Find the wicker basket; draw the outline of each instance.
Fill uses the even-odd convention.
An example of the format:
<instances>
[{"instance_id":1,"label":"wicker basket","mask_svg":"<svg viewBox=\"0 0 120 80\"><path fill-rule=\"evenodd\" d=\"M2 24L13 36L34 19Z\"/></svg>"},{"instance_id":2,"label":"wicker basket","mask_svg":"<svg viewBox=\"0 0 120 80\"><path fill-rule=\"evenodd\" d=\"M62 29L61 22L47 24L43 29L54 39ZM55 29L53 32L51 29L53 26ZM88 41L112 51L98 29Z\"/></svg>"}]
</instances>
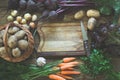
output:
<instances>
[{"instance_id":1,"label":"wicker basket","mask_svg":"<svg viewBox=\"0 0 120 80\"><path fill-rule=\"evenodd\" d=\"M11 23L8 24L2 27L0 27L0 30L6 29L5 30L3 37L3 40L4 46L6 50L7 54L5 56L1 56L2 58L10 62L20 62L26 59L32 54L34 47L34 39L30 31L27 29L23 27L22 26L22 25ZM10 26L16 26L25 31L28 38L28 48L25 52L24 50L24 54L23 52L22 55L19 57L14 57L9 53L8 48L8 43L7 45L8 37L7 36L8 30Z\"/></svg>"}]
</instances>

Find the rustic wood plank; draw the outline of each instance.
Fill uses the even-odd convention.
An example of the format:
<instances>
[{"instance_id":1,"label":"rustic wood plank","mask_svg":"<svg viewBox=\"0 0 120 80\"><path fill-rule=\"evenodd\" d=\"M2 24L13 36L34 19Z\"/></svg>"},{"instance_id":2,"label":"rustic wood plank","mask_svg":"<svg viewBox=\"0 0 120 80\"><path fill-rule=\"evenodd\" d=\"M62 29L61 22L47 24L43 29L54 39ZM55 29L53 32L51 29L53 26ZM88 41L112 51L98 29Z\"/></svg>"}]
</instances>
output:
<instances>
[{"instance_id":1,"label":"rustic wood plank","mask_svg":"<svg viewBox=\"0 0 120 80\"><path fill-rule=\"evenodd\" d=\"M42 28L39 28L38 29L39 34L41 35L41 30L42 30L44 34L44 38L45 38L45 41L41 41L39 41L44 43L43 47L41 46L39 44L38 51L38 52L42 52L40 53L44 55L50 54L48 55L54 54L54 56L57 55L61 56L64 55L75 55L74 53L76 52L76 55L80 55L80 54L83 55L85 54L84 51L82 36L81 32L80 25L79 23L48 23L44 24L41 24L43 25L39 24L38 27L42 26L40 27ZM41 37L42 40L44 40L43 37L42 35ZM39 29L41 29L40 31ZM42 47L42 49L40 48ZM69 54L68 53L69 51Z\"/></svg>"}]
</instances>

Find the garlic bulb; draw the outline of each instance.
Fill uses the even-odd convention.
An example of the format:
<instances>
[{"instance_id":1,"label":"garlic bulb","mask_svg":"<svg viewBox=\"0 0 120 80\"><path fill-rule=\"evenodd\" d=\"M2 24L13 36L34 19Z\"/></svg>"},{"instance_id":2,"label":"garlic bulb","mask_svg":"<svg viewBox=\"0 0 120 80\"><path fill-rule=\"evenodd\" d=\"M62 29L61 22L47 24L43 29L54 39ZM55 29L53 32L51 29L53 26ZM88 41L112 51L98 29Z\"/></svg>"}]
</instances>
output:
<instances>
[{"instance_id":1,"label":"garlic bulb","mask_svg":"<svg viewBox=\"0 0 120 80\"><path fill-rule=\"evenodd\" d=\"M38 57L36 61L37 65L40 66L44 66L46 63L46 59L43 57Z\"/></svg>"}]
</instances>

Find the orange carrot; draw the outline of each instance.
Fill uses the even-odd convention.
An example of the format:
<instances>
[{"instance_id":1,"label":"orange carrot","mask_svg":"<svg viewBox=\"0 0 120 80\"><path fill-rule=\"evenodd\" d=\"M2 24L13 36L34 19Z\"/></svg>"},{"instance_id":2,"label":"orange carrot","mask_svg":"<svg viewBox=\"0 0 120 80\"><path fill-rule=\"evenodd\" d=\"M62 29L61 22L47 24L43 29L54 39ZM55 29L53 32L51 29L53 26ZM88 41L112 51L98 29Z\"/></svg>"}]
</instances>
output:
<instances>
[{"instance_id":1,"label":"orange carrot","mask_svg":"<svg viewBox=\"0 0 120 80\"><path fill-rule=\"evenodd\" d=\"M72 77L61 74L56 74L64 78L69 80L73 80L73 78Z\"/></svg>"},{"instance_id":2,"label":"orange carrot","mask_svg":"<svg viewBox=\"0 0 120 80\"><path fill-rule=\"evenodd\" d=\"M72 61L74 62L65 63L61 63L57 66L64 66L69 64L70 65L78 65L80 63L76 61Z\"/></svg>"},{"instance_id":3,"label":"orange carrot","mask_svg":"<svg viewBox=\"0 0 120 80\"><path fill-rule=\"evenodd\" d=\"M49 79L54 80L66 80L66 79L60 76L54 74L50 74L49 77Z\"/></svg>"},{"instance_id":4,"label":"orange carrot","mask_svg":"<svg viewBox=\"0 0 120 80\"><path fill-rule=\"evenodd\" d=\"M66 57L68 58L63 58L63 62L65 63L70 62L76 59L75 57Z\"/></svg>"},{"instance_id":5,"label":"orange carrot","mask_svg":"<svg viewBox=\"0 0 120 80\"><path fill-rule=\"evenodd\" d=\"M61 66L60 69L62 70L66 70L66 69L74 67L76 65L64 65L66 66Z\"/></svg>"},{"instance_id":6,"label":"orange carrot","mask_svg":"<svg viewBox=\"0 0 120 80\"><path fill-rule=\"evenodd\" d=\"M65 75L69 75L76 74L76 75L81 73L77 71L61 71L61 74Z\"/></svg>"},{"instance_id":7,"label":"orange carrot","mask_svg":"<svg viewBox=\"0 0 120 80\"><path fill-rule=\"evenodd\" d=\"M65 71L73 71L75 69L73 68L69 68L65 69Z\"/></svg>"}]
</instances>

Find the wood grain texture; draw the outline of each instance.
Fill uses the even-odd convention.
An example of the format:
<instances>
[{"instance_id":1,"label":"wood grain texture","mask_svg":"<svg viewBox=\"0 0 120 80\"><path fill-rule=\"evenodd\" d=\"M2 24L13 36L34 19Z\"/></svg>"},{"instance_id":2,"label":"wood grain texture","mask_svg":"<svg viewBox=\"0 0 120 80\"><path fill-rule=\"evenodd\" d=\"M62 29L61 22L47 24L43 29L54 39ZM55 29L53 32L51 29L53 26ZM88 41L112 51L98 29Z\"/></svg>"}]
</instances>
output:
<instances>
[{"instance_id":1,"label":"wood grain texture","mask_svg":"<svg viewBox=\"0 0 120 80\"><path fill-rule=\"evenodd\" d=\"M79 23L49 23L45 24L42 24L42 26L41 30L43 31L45 39L44 44L41 50L41 46L39 44L38 51L39 52L44 52L42 53L47 52L60 52L65 51L63 52L72 51L82 51L84 50L82 36L81 32L80 25ZM41 36L40 27L39 29L38 27L38 31ZM41 39L43 37L42 35ZM39 25L37 26L39 27Z\"/></svg>"}]
</instances>

